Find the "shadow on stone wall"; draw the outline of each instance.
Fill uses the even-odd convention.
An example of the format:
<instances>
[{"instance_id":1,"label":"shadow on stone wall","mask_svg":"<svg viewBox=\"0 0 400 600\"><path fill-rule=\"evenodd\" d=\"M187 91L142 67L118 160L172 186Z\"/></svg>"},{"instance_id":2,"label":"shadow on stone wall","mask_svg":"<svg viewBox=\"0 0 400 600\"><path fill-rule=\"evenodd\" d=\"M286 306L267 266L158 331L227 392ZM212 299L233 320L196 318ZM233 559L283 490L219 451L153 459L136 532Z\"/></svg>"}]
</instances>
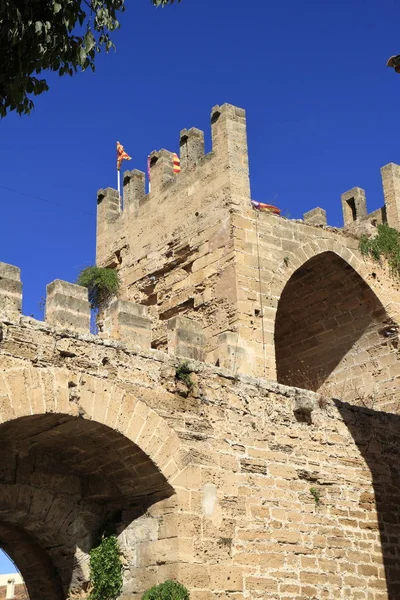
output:
<instances>
[{"instance_id":1,"label":"shadow on stone wall","mask_svg":"<svg viewBox=\"0 0 400 600\"><path fill-rule=\"evenodd\" d=\"M351 405L335 399L336 406L354 440L360 453L371 473L374 496L369 489L360 490L359 509L367 509L372 517L371 521L365 524L365 537L369 538L369 533L378 527L381 541L382 560L387 584L387 599L392 600L398 600L400 596L400 416L376 411ZM373 518L374 511L374 504L376 504L376 522ZM379 554L379 547L375 550ZM376 567L380 568L378 561Z\"/></svg>"},{"instance_id":2,"label":"shadow on stone wall","mask_svg":"<svg viewBox=\"0 0 400 600\"><path fill-rule=\"evenodd\" d=\"M116 431L96 422L60 414L47 414L19 418L0 425L0 545L12 558L23 576L31 600L61 600L68 595L68 591L79 589L88 582L88 553L105 530L115 527L120 533L154 503L171 495L173 490L151 459L136 445Z\"/></svg>"}]
</instances>

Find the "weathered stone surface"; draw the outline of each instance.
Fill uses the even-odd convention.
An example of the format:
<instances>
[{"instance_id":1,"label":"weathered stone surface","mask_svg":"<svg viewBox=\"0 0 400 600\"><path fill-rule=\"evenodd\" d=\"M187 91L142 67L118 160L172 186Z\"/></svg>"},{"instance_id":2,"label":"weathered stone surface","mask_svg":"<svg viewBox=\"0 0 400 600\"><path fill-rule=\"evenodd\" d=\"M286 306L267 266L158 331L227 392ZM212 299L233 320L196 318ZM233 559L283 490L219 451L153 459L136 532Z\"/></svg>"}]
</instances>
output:
<instances>
[{"instance_id":1,"label":"weathered stone surface","mask_svg":"<svg viewBox=\"0 0 400 600\"><path fill-rule=\"evenodd\" d=\"M398 353L394 343L389 343L385 331L400 320L399 290L384 260L379 263L359 253L360 234L376 232L376 225L384 221L387 207L396 212L396 165L383 169L386 188L386 207L368 215L364 190L356 187L342 195L342 202L346 227L342 230L326 226L324 209L314 209L305 214L304 222L285 219L252 209L250 197L245 112L231 105L214 106L211 114L212 152L204 156L201 131L190 129L181 131L181 172L174 176L172 153L164 151L152 153L152 192L139 202L137 215L133 218L129 208L111 222L99 208L98 219L97 258L99 266L117 266L122 281L121 297L145 306L152 321L152 347L175 352L167 323L175 317L191 318L201 325L205 336L204 355L206 360L245 374L268 377L287 384L325 390L334 395L396 410L400 400L396 378L400 373Z\"/></svg>"},{"instance_id":2,"label":"weathered stone surface","mask_svg":"<svg viewBox=\"0 0 400 600\"><path fill-rule=\"evenodd\" d=\"M182 317L176 317L168 320L168 352L173 355L202 361L204 360L205 338L202 329L201 324L193 320Z\"/></svg>"},{"instance_id":3,"label":"weathered stone surface","mask_svg":"<svg viewBox=\"0 0 400 600\"><path fill-rule=\"evenodd\" d=\"M317 207L303 214L304 223L311 225L322 226L327 226L327 221L326 212L324 209Z\"/></svg>"},{"instance_id":4,"label":"weathered stone surface","mask_svg":"<svg viewBox=\"0 0 400 600\"><path fill-rule=\"evenodd\" d=\"M67 588L77 589L88 579L87 556L92 537L106 518L116 525L125 559L123 598L140 598L146 587L169 578L176 578L189 587L192 598L269 598L300 598L312 588L314 597L327 599L367 597L377 600L395 594L398 563L393 521L398 519L400 499L400 417L325 399L316 394L261 379L246 377L203 363L190 362L196 375L199 394L182 396L175 375L176 358L156 351L128 352L124 344L49 328L27 320L3 323L4 336L0 346L0 433L2 444L0 475L0 523L7 522L7 530L0 524L0 541L22 569L32 600L62 598ZM40 332L40 367L29 349L33 347ZM20 530L29 532L29 538L18 537Z\"/></svg>"},{"instance_id":5,"label":"weathered stone surface","mask_svg":"<svg viewBox=\"0 0 400 600\"><path fill-rule=\"evenodd\" d=\"M135 344L144 349L149 349L151 345L151 337L152 321L147 316L146 308L139 304L122 300L114 300L105 312L103 320L102 335L111 339L120 340L129 344Z\"/></svg>"},{"instance_id":6,"label":"weathered stone surface","mask_svg":"<svg viewBox=\"0 0 400 600\"><path fill-rule=\"evenodd\" d=\"M188 586L192 600L321 600L395 600L399 595L400 417L381 410L399 411L399 289L386 264L366 259L359 253L357 233L386 220L384 209L367 215L362 189L355 188L344 197L354 219L342 230L330 228L321 221L312 226L313 210L307 222L292 221L253 210L250 200L245 111L226 104L211 110L213 152L203 156L203 134L196 129L181 132L182 172L174 175L171 152L151 153L152 192L144 196L143 173L126 173L124 209L114 189L99 192L97 264L118 269L122 280L121 295L102 316L100 336L88 335L88 303L83 289L58 280L49 286L46 324L19 315L19 270L0 263L0 542L22 571L32 600L62 600L85 587L89 578L88 554L105 527L117 530L124 559L123 600L140 600L145 589L167 579L176 579ZM393 165L383 173L389 224L395 223L397 170ZM183 374L180 357L190 359ZM8 301L12 311L1 311Z\"/></svg>"},{"instance_id":7,"label":"weathered stone surface","mask_svg":"<svg viewBox=\"0 0 400 600\"><path fill-rule=\"evenodd\" d=\"M20 313L22 306L22 287L20 273L20 269L12 265L0 262L0 313Z\"/></svg>"},{"instance_id":8,"label":"weathered stone surface","mask_svg":"<svg viewBox=\"0 0 400 600\"><path fill-rule=\"evenodd\" d=\"M52 325L70 329L84 333L89 333L90 327L90 308L88 300L88 292L86 288L60 280L56 280L47 286L46 309L46 321Z\"/></svg>"}]
</instances>

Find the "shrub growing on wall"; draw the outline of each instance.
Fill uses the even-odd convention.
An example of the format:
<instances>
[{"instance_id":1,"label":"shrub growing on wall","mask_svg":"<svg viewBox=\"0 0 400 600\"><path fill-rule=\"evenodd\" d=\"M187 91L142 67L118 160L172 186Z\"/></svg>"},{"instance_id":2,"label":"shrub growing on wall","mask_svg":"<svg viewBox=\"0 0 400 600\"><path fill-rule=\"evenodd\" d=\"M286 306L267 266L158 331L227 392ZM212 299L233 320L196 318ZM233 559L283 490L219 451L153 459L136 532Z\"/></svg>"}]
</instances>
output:
<instances>
[{"instance_id":1,"label":"shrub growing on wall","mask_svg":"<svg viewBox=\"0 0 400 600\"><path fill-rule=\"evenodd\" d=\"M119 277L116 270L109 268L102 268L93 266L83 269L78 277L77 283L81 286L86 287L88 290L89 301L93 310L98 310L104 307L110 299L118 293L119 285Z\"/></svg>"},{"instance_id":2,"label":"shrub growing on wall","mask_svg":"<svg viewBox=\"0 0 400 600\"><path fill-rule=\"evenodd\" d=\"M122 589L122 567L121 554L118 541L115 535L107 537L103 537L99 545L90 551L90 581L92 588L90 595L90 600L116 600Z\"/></svg>"},{"instance_id":3,"label":"shrub growing on wall","mask_svg":"<svg viewBox=\"0 0 400 600\"><path fill-rule=\"evenodd\" d=\"M393 274L400 275L400 232L395 229L390 227L386 224L377 224L377 236L370 238L366 236L362 236L360 240L359 247L362 254L371 256L375 260L379 261L383 257L387 260Z\"/></svg>"},{"instance_id":4,"label":"shrub growing on wall","mask_svg":"<svg viewBox=\"0 0 400 600\"><path fill-rule=\"evenodd\" d=\"M182 585L175 581L168 580L163 583L152 587L143 595L142 600L189 600L190 598L188 590Z\"/></svg>"}]
</instances>

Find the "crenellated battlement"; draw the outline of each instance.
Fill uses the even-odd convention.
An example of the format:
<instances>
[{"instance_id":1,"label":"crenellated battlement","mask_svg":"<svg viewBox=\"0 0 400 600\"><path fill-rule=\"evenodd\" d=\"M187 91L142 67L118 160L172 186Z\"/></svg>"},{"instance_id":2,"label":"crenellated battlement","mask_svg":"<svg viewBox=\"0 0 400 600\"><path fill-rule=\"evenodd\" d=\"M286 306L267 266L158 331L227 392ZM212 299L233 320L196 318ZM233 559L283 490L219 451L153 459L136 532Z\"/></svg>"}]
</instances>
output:
<instances>
[{"instance_id":1,"label":"crenellated battlement","mask_svg":"<svg viewBox=\"0 0 400 600\"><path fill-rule=\"evenodd\" d=\"M382 404L397 396L396 379L400 361L387 342L400 322L400 302L397 290L386 265L360 255L358 239L361 233L372 234L380 221L398 228L400 221L400 167L391 163L382 169L385 207L368 215L365 191L355 186L341 197L344 219L344 229L327 227L325 209L316 208L305 213L303 220L291 220L253 209L250 193L245 111L226 103L213 108L211 114L212 151L204 154L204 132L194 128L180 131L180 173L173 173L174 153L164 149L150 153L151 189L146 194L144 173L135 169L125 172L123 204L116 190L109 188L98 191L97 238L97 266L117 269L121 284L118 296L102 315L98 334L104 339L114 340L146 350L151 349L178 356L196 359L240 373L316 390L324 386L353 385L367 393L373 393ZM54 281L47 288L46 321L53 327L89 333L90 313L86 289L61 281ZM3 313L16 314L21 310L21 290L20 273L16 267L0 264L0 308ZM385 369L374 369L381 360Z\"/></svg>"},{"instance_id":2,"label":"crenellated battlement","mask_svg":"<svg viewBox=\"0 0 400 600\"><path fill-rule=\"evenodd\" d=\"M379 224L385 223L394 228L400 230L400 166L390 162L389 164L381 168L381 173L384 202L382 207L368 214L367 205L366 194L365 190L359 187L354 187L342 194L341 199L344 226L343 231L351 234L360 235L368 233L373 234L373 228ZM323 226L327 226L326 211L319 207L307 212L303 215L304 223L310 225Z\"/></svg>"},{"instance_id":3,"label":"crenellated battlement","mask_svg":"<svg viewBox=\"0 0 400 600\"><path fill-rule=\"evenodd\" d=\"M80 334L91 334L91 313L87 288L60 280L55 280L46 287L45 322L56 330ZM151 348L152 332L152 320L148 317L145 307L132 302L114 299L104 312L100 331L97 336L103 339L121 342L131 348L147 351ZM204 335L199 324L188 319L179 317L168 320L168 354L179 357L197 360L204 360ZM20 275L20 269L5 263L0 263L0 317L13 322L17 320L21 313L22 299L22 285Z\"/></svg>"},{"instance_id":4,"label":"crenellated battlement","mask_svg":"<svg viewBox=\"0 0 400 600\"><path fill-rule=\"evenodd\" d=\"M149 159L151 179L150 193L145 194L145 174L139 170L125 171L123 178L123 207L117 191L111 188L98 190L97 241L97 263L106 266L115 266L115 256L127 235L132 235L133 220L158 221L171 207L167 203L174 199L175 218L188 211L186 204L194 200L198 193L215 195L203 204L216 205L219 198L223 196L222 190L234 187L236 196L240 193L245 203L250 195L245 111L227 104L213 107L211 115L212 151L205 155L204 150L204 133L197 128L183 129L180 133L180 153L181 169L179 175L173 172L173 153L165 149L151 152ZM236 203L231 196L232 207Z\"/></svg>"},{"instance_id":5,"label":"crenellated battlement","mask_svg":"<svg viewBox=\"0 0 400 600\"><path fill-rule=\"evenodd\" d=\"M196 324L204 337L202 355L208 363L229 367L235 371L291 383L297 379L288 372L293 368L302 370L294 358L300 353L306 363L311 355L316 365L321 332L310 341L307 336L292 348L282 341L278 323L282 292L298 268L300 273L312 258L323 255L326 261L325 267L329 273L337 256L371 287L387 313L381 315L382 321L400 321L400 307L383 265L371 264L360 254L358 239L363 232L372 235L378 223L385 222L394 227L400 227L400 167L392 164L382 168L385 204L383 208L368 215L365 192L358 186L346 192L341 197L344 220L344 229L328 227L325 209L319 207L305 213L302 220L289 220L270 213L255 210L251 201L245 111L228 104L213 107L210 120L212 151L204 154L204 132L196 128L182 129L179 140L181 171L174 174L172 152L164 149L150 153L151 191L145 194L145 173L135 170L125 172L123 207L115 189L100 190L98 197L97 240L97 265L117 269L121 280L120 301L142 306L152 321L151 347L167 352L171 342L170 322L175 318L187 319ZM316 301L311 319L325 307L326 313L320 315L321 327L330 321L330 309ZM337 292L332 271L332 281L327 286L333 295ZM312 389L319 387L316 377Z\"/></svg>"}]
</instances>

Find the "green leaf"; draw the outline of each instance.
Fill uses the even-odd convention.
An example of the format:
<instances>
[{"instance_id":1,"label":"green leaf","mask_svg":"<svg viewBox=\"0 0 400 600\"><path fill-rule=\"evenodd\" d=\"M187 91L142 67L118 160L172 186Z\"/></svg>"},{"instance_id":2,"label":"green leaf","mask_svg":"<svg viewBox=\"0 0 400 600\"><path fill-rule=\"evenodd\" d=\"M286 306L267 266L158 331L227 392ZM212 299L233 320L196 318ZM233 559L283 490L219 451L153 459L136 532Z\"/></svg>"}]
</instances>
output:
<instances>
[{"instance_id":1,"label":"green leaf","mask_svg":"<svg viewBox=\"0 0 400 600\"><path fill-rule=\"evenodd\" d=\"M57 72L60 76L73 75L79 70L90 68L94 71L96 54L102 50L108 51L114 46L109 34L119 28L119 13L125 11L125 0L18 0L0 0L0 30L2 51L0 55L1 88L0 107L0 118L14 110L19 114L29 114L33 107L29 94L37 95L48 89L45 79L33 79L34 74L49 71ZM152 0L154 5L172 4L172 0Z\"/></svg>"}]
</instances>

